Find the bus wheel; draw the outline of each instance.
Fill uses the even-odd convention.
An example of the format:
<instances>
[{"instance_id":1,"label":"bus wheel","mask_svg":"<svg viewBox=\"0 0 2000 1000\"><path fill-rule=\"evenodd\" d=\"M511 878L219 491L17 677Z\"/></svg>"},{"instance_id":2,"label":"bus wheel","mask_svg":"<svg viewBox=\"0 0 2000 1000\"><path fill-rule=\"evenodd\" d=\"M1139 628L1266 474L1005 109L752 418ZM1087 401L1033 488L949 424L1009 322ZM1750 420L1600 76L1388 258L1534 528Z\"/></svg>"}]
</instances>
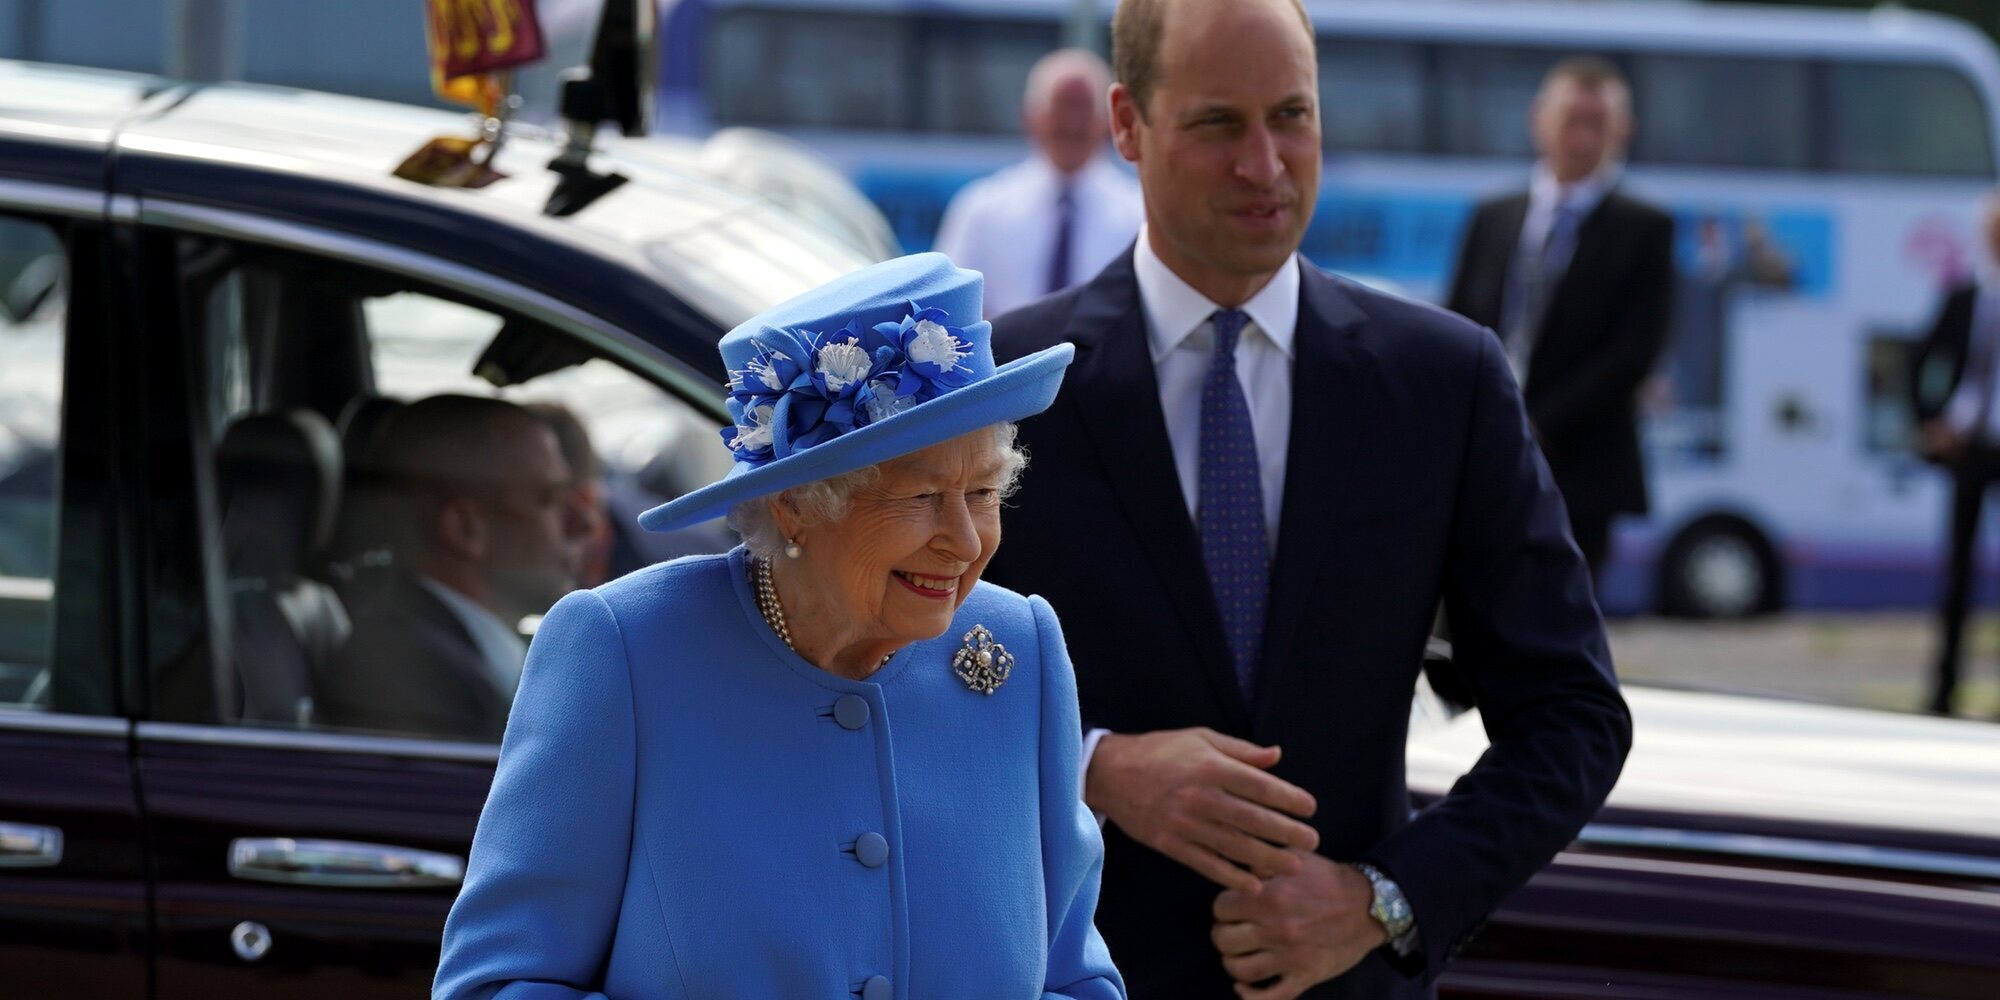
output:
<instances>
[{"instance_id":1,"label":"bus wheel","mask_svg":"<svg viewBox=\"0 0 2000 1000\"><path fill-rule=\"evenodd\" d=\"M1667 615L1695 618L1740 618L1777 610L1780 604L1780 569L1772 546L1757 529L1738 519L1717 517L1699 521L1683 530L1669 546L1661 563L1660 610Z\"/></svg>"}]
</instances>

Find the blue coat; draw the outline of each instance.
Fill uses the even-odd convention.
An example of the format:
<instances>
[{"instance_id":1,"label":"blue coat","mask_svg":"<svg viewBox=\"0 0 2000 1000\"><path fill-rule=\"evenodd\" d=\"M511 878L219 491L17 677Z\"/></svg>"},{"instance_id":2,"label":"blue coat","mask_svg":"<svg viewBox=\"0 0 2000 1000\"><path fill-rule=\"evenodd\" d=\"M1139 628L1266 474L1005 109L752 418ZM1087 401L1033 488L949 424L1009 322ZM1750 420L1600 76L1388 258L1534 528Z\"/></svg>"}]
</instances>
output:
<instances>
[{"instance_id":1,"label":"blue coat","mask_svg":"<svg viewBox=\"0 0 2000 1000\"><path fill-rule=\"evenodd\" d=\"M1078 795L1080 734L1074 675L1050 605L983 583L973 590L944 636L905 648L867 681L848 681L814 667L789 650L758 616L742 551L678 560L563 599L544 620L531 648L461 892L447 923L434 995L441 998L899 998L1123 998L1123 984L1093 923L1103 851L1099 830ZM951 671L951 658L977 623L1017 658L1010 678L989 697L972 691Z\"/></svg>"}]
</instances>

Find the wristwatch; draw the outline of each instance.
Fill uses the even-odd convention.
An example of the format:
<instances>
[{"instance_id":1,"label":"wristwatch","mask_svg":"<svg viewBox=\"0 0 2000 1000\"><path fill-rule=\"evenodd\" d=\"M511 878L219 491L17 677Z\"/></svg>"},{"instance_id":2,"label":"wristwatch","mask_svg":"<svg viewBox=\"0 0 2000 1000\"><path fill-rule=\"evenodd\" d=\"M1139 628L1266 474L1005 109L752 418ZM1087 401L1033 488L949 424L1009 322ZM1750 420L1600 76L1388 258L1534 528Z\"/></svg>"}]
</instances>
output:
<instances>
[{"instance_id":1,"label":"wristwatch","mask_svg":"<svg viewBox=\"0 0 2000 1000\"><path fill-rule=\"evenodd\" d=\"M1369 911L1371 916L1383 926L1392 945L1398 945L1414 928L1414 915L1400 887L1376 867L1367 863L1354 863L1354 867L1368 879L1373 889L1373 898Z\"/></svg>"}]
</instances>

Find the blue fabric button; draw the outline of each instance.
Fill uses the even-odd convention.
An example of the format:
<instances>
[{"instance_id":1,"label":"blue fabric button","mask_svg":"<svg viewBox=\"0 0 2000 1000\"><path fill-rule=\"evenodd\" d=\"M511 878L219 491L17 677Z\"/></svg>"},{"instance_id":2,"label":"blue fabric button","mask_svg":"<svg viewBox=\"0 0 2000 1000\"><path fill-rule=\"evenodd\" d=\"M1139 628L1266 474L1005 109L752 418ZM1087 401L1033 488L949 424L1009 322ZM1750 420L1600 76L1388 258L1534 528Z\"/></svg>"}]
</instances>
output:
<instances>
[{"instance_id":1,"label":"blue fabric button","mask_svg":"<svg viewBox=\"0 0 2000 1000\"><path fill-rule=\"evenodd\" d=\"M865 982L862 994L862 1000L892 1000L893 992L890 981L886 977L878 975L870 978Z\"/></svg>"},{"instance_id":2,"label":"blue fabric button","mask_svg":"<svg viewBox=\"0 0 2000 1000\"><path fill-rule=\"evenodd\" d=\"M848 694L839 698L834 705L834 717L841 727L848 730L858 730L866 725L870 717L870 709L867 701L858 695Z\"/></svg>"},{"instance_id":3,"label":"blue fabric button","mask_svg":"<svg viewBox=\"0 0 2000 1000\"><path fill-rule=\"evenodd\" d=\"M870 868L878 868L886 862L889 852L889 846L885 838L876 832L863 833L857 840L855 851L857 859L863 865Z\"/></svg>"}]
</instances>

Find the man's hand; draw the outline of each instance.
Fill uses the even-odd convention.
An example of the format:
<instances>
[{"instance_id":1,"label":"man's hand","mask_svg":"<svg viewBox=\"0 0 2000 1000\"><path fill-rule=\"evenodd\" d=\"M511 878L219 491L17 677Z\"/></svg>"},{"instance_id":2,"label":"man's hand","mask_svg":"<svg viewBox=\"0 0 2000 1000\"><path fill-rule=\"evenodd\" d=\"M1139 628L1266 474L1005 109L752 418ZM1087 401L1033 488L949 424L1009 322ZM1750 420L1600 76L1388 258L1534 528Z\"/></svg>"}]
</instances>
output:
<instances>
[{"instance_id":1,"label":"man's hand","mask_svg":"<svg viewBox=\"0 0 2000 1000\"><path fill-rule=\"evenodd\" d=\"M1280 760L1278 747L1263 747L1203 728L1128 735L1106 734L1094 752L1085 781L1085 802L1138 842L1164 854L1225 888L1250 895L1260 892L1262 879L1298 871L1301 857L1309 856L1319 843L1315 829L1298 820L1312 816L1317 804L1309 793L1266 772Z\"/></svg>"},{"instance_id":2,"label":"man's hand","mask_svg":"<svg viewBox=\"0 0 2000 1000\"><path fill-rule=\"evenodd\" d=\"M1963 448L1963 438L1942 419L1933 419L1924 422L1918 427L1919 438L1918 445L1921 456L1938 462L1949 463L1957 460Z\"/></svg>"},{"instance_id":3,"label":"man's hand","mask_svg":"<svg viewBox=\"0 0 2000 1000\"><path fill-rule=\"evenodd\" d=\"M1291 1000L1313 986L1346 972L1374 949L1387 942L1386 930L1369 914L1374 892L1368 878L1353 868L1314 854L1303 854L1299 872L1266 881L1262 892L1254 895L1231 890L1219 894L1214 905L1212 939L1236 985L1236 993L1247 1000Z\"/></svg>"}]
</instances>

